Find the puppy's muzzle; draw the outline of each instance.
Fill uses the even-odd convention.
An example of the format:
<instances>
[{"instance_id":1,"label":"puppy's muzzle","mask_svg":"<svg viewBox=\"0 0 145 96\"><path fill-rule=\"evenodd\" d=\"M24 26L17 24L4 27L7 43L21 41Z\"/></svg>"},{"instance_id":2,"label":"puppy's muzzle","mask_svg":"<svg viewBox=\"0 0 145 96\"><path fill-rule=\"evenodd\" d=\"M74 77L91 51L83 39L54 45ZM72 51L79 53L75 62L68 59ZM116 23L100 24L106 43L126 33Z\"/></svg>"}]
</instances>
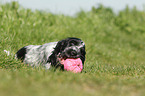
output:
<instances>
[{"instance_id":1,"label":"puppy's muzzle","mask_svg":"<svg viewBox=\"0 0 145 96\"><path fill-rule=\"evenodd\" d=\"M62 52L61 56L67 58L79 58L81 55L80 49L76 47L72 46L73 47L64 48L66 49Z\"/></svg>"}]
</instances>

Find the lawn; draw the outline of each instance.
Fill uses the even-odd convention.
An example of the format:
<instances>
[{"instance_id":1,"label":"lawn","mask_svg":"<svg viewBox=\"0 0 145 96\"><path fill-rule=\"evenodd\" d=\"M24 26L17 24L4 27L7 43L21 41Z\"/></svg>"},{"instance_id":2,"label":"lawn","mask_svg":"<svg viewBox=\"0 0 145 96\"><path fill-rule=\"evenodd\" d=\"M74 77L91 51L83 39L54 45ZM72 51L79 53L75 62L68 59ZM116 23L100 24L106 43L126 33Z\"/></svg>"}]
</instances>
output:
<instances>
[{"instance_id":1,"label":"lawn","mask_svg":"<svg viewBox=\"0 0 145 96\"><path fill-rule=\"evenodd\" d=\"M98 7L92 7L92 10L88 12L82 11L78 13L73 17L62 15L58 15L43 11L33 11L29 9L25 9L16 2L9 3L11 4L0 5L0 96L145 96L145 26L145 11L140 11L135 8L131 8L127 7L121 11L117 14L113 12L111 8L107 8L102 5ZM82 73L75 74L70 72L63 71L51 69L52 70L45 70L42 68L33 68L23 64L19 61L14 59L14 55L18 49L24 46L33 44L36 45L42 44L50 42L58 41L68 37L76 37L81 38L85 42L86 46L86 59L84 69ZM10 57L6 55L3 50L8 50L11 52Z\"/></svg>"}]
</instances>

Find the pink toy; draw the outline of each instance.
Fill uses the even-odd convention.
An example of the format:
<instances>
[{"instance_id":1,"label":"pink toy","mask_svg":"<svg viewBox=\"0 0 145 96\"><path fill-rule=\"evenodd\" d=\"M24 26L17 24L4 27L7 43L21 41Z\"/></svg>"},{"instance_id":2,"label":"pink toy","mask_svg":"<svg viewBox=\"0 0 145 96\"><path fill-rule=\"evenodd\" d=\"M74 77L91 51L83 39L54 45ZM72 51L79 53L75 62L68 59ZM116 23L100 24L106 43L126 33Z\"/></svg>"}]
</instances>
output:
<instances>
[{"instance_id":1,"label":"pink toy","mask_svg":"<svg viewBox=\"0 0 145 96\"><path fill-rule=\"evenodd\" d=\"M62 60L62 62L61 62L64 66L64 70L70 71L74 73L80 73L82 71L83 67L83 66L82 62L80 58L72 59L74 58L68 58L70 59Z\"/></svg>"}]
</instances>

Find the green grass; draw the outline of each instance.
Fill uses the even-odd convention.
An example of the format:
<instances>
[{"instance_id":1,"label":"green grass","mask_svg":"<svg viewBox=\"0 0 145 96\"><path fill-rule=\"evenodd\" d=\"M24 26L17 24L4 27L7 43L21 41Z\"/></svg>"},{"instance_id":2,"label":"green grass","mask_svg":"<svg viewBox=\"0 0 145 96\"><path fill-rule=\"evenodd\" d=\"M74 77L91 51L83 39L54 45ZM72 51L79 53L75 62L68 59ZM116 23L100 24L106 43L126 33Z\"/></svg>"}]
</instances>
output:
<instances>
[{"instance_id":1,"label":"green grass","mask_svg":"<svg viewBox=\"0 0 145 96\"><path fill-rule=\"evenodd\" d=\"M93 7L91 11L87 12L83 11L77 13L75 17L71 17L62 15L54 15L54 14L41 11L36 11L34 12L29 9L25 9L21 7L18 3L14 2L10 4L0 5L0 95L3 96L69 96L145 96L145 30L145 11L140 11L135 8L131 9L127 7L116 15L110 8L106 8L101 5L97 8ZM13 56L7 56L3 50L9 50L14 55L17 50L22 47L27 45L34 44L34 45L57 41L67 37L76 37L80 38L85 42L86 46L86 60L83 72L78 74L74 74L70 72L63 72L59 70L44 70L40 68L35 69L27 66L20 62L14 59Z\"/></svg>"}]
</instances>

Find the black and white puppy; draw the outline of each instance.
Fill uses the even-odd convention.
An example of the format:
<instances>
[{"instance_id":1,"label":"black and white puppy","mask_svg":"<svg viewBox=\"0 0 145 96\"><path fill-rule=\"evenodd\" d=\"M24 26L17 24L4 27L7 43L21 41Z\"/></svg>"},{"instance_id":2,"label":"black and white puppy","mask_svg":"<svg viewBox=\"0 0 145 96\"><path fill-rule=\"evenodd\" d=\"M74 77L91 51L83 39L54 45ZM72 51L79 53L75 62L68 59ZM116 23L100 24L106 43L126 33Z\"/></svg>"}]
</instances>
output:
<instances>
[{"instance_id":1,"label":"black and white puppy","mask_svg":"<svg viewBox=\"0 0 145 96\"><path fill-rule=\"evenodd\" d=\"M29 45L24 47L19 50L18 51L16 54L16 58L20 59L26 64L30 64L32 66L37 66L41 65L45 67L47 69L48 69L52 66L56 68L60 67L63 71L63 64L59 63L62 62L59 60L70 58L80 58L84 66L85 56L86 52L85 51L85 45L83 41L81 39L72 37L70 38L69 38L62 40L58 42L54 42L43 44L45 45Z\"/></svg>"}]
</instances>

